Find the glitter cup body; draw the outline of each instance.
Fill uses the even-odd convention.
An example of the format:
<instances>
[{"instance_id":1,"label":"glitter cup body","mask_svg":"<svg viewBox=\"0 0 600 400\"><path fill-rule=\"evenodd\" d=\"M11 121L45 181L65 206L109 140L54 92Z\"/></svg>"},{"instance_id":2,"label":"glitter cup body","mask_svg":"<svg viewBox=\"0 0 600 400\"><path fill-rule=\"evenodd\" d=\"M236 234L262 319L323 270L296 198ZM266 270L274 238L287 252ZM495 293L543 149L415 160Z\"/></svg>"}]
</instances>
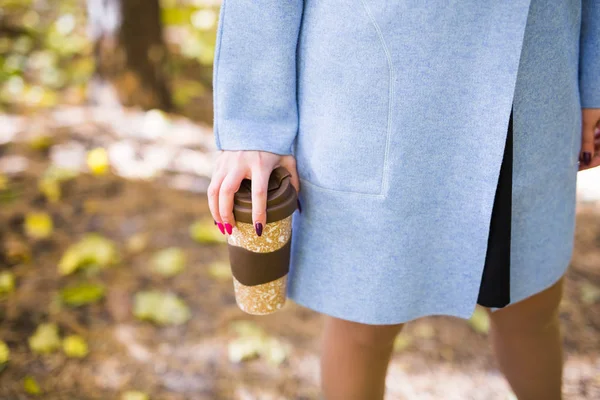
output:
<instances>
[{"instance_id":1,"label":"glitter cup body","mask_svg":"<svg viewBox=\"0 0 600 400\"><path fill-rule=\"evenodd\" d=\"M229 245L240 247L255 253L270 253L281 249L291 240L292 226L292 214L284 219L266 224L260 237L256 233L252 224L240 222L236 222L236 226L227 239ZM236 301L239 307L248 314L263 315L270 314L282 308L286 300L286 294L287 274L272 281L256 285L246 285L242 283L234 276L233 281Z\"/></svg>"},{"instance_id":2,"label":"glitter cup body","mask_svg":"<svg viewBox=\"0 0 600 400\"><path fill-rule=\"evenodd\" d=\"M292 216L297 207L297 191L291 183L291 175L288 170L281 166L272 170L268 183L266 209L266 222L260 237L255 230L252 217L252 186L250 180L245 179L241 182L239 190L235 193L233 211L235 222L232 233L227 236L228 249L232 272L236 302L240 309L250 314L260 315L271 314L282 308L286 300L286 288L290 257L292 234Z\"/></svg>"}]
</instances>

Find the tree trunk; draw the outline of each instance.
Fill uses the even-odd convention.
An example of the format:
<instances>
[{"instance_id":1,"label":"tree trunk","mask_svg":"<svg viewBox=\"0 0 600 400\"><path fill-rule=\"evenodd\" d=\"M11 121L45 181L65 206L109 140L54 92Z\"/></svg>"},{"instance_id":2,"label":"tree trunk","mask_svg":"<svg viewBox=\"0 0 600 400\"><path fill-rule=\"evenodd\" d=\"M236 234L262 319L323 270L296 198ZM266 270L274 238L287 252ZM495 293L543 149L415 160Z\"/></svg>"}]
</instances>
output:
<instances>
[{"instance_id":1,"label":"tree trunk","mask_svg":"<svg viewBox=\"0 0 600 400\"><path fill-rule=\"evenodd\" d=\"M95 44L96 73L91 86L91 98L97 103L107 103L97 91L98 85L110 88L113 99L125 106L140 106L145 109L159 108L167 111L172 109L170 93L167 83L165 69L167 54L162 35L159 0L87 0L89 24L89 32Z\"/></svg>"}]
</instances>

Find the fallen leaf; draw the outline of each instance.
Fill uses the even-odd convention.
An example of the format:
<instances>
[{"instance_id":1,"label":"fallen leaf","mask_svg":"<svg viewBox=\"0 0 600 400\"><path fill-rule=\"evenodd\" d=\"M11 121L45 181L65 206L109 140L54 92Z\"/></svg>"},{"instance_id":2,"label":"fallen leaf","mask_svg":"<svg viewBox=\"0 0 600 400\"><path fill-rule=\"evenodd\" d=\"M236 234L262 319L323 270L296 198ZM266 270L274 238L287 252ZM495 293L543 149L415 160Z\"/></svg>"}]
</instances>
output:
<instances>
[{"instance_id":1,"label":"fallen leaf","mask_svg":"<svg viewBox=\"0 0 600 400\"><path fill-rule=\"evenodd\" d=\"M39 385L35 379L31 376L26 376L23 381L23 386L26 393L33 395L38 395L42 393L41 389Z\"/></svg>"},{"instance_id":2,"label":"fallen leaf","mask_svg":"<svg viewBox=\"0 0 600 400\"><path fill-rule=\"evenodd\" d=\"M591 305L600 300L600 287L594 285L588 282L584 282L580 288L580 297L583 304L587 305Z\"/></svg>"},{"instance_id":3,"label":"fallen leaf","mask_svg":"<svg viewBox=\"0 0 600 400\"><path fill-rule=\"evenodd\" d=\"M87 157L87 165L92 174L97 175L105 175L109 169L110 164L107 152L104 148L96 148L88 152Z\"/></svg>"},{"instance_id":4,"label":"fallen leaf","mask_svg":"<svg viewBox=\"0 0 600 400\"><path fill-rule=\"evenodd\" d=\"M69 181L69 180L73 179L79 175L79 172L76 170L63 167L53 164L48 167L44 172L42 176L42 180L51 180L59 182Z\"/></svg>"},{"instance_id":5,"label":"fallen leaf","mask_svg":"<svg viewBox=\"0 0 600 400\"><path fill-rule=\"evenodd\" d=\"M35 136L29 140L28 144L29 146L32 150L41 151L47 150L48 148L52 146L53 142L52 137L48 135L37 135Z\"/></svg>"},{"instance_id":6,"label":"fallen leaf","mask_svg":"<svg viewBox=\"0 0 600 400\"><path fill-rule=\"evenodd\" d=\"M45 323L39 325L34 334L28 338L29 346L34 353L45 354L53 352L61 346L61 343L58 332L58 327L53 323Z\"/></svg>"},{"instance_id":7,"label":"fallen leaf","mask_svg":"<svg viewBox=\"0 0 600 400\"><path fill-rule=\"evenodd\" d=\"M8 189L8 180L4 174L0 173L0 191L2 191Z\"/></svg>"},{"instance_id":8,"label":"fallen leaf","mask_svg":"<svg viewBox=\"0 0 600 400\"><path fill-rule=\"evenodd\" d=\"M487 333L489 330L489 323L490 325L489 317L486 311L480 307L476 307L472 316L469 320L470 325L476 332L481 333Z\"/></svg>"},{"instance_id":9,"label":"fallen leaf","mask_svg":"<svg viewBox=\"0 0 600 400\"><path fill-rule=\"evenodd\" d=\"M229 325L229 330L233 332L239 336L265 336L266 334L262 328L258 326L255 322L247 320L234 320Z\"/></svg>"},{"instance_id":10,"label":"fallen leaf","mask_svg":"<svg viewBox=\"0 0 600 400\"><path fill-rule=\"evenodd\" d=\"M150 400L149 396L145 393L140 391L127 391L122 394L121 399L122 400Z\"/></svg>"},{"instance_id":11,"label":"fallen leaf","mask_svg":"<svg viewBox=\"0 0 600 400\"><path fill-rule=\"evenodd\" d=\"M151 262L152 264L153 271L161 275L169 277L176 275L182 271L185 267L186 261L186 256L184 252L181 248L171 247L159 251L154 255Z\"/></svg>"},{"instance_id":12,"label":"fallen leaf","mask_svg":"<svg viewBox=\"0 0 600 400\"><path fill-rule=\"evenodd\" d=\"M278 366L285 361L290 353L291 349L289 345L283 342L276 338L272 337L268 337L262 341L262 347L260 350L260 356L264 358L268 363L274 366Z\"/></svg>"},{"instance_id":13,"label":"fallen leaf","mask_svg":"<svg viewBox=\"0 0 600 400\"><path fill-rule=\"evenodd\" d=\"M195 222L189 227L189 231L191 238L197 242L202 243L226 243L227 241L226 236L221 233L216 226L212 218L206 218Z\"/></svg>"},{"instance_id":14,"label":"fallen leaf","mask_svg":"<svg viewBox=\"0 0 600 400\"><path fill-rule=\"evenodd\" d=\"M134 307L133 312L135 317L139 319L151 321L161 325L179 325L188 321L191 317L191 313L185 302L173 293L166 293L153 290L151 291L145 291L136 293L134 303Z\"/></svg>"},{"instance_id":15,"label":"fallen leaf","mask_svg":"<svg viewBox=\"0 0 600 400\"><path fill-rule=\"evenodd\" d=\"M15 280L14 275L12 272L6 271L2 271L4 272L0 272L0 294L7 294L13 292L15 287Z\"/></svg>"},{"instance_id":16,"label":"fallen leaf","mask_svg":"<svg viewBox=\"0 0 600 400\"><path fill-rule=\"evenodd\" d=\"M86 342L81 336L77 335L71 335L66 337L63 341L63 350L65 354L69 357L74 358L81 358L85 357L88 353L88 347Z\"/></svg>"},{"instance_id":17,"label":"fallen leaf","mask_svg":"<svg viewBox=\"0 0 600 400\"><path fill-rule=\"evenodd\" d=\"M212 263L208 266L208 272L211 277L217 280L222 281L230 281L232 278L231 266L229 261L218 260Z\"/></svg>"},{"instance_id":18,"label":"fallen leaf","mask_svg":"<svg viewBox=\"0 0 600 400\"><path fill-rule=\"evenodd\" d=\"M10 359L10 350L6 343L4 341L0 340L0 370Z\"/></svg>"},{"instance_id":19,"label":"fallen leaf","mask_svg":"<svg viewBox=\"0 0 600 400\"><path fill-rule=\"evenodd\" d=\"M409 347L409 346L412 342L412 338L407 334L401 332L399 335L397 335L394 341L393 350L396 352L400 352L404 350Z\"/></svg>"},{"instance_id":20,"label":"fallen leaf","mask_svg":"<svg viewBox=\"0 0 600 400\"><path fill-rule=\"evenodd\" d=\"M114 242L99 235L92 233L85 236L78 242L67 249L59 262L58 269L61 275L68 275L85 266L92 265L103 267L109 266L115 264L119 261L119 257L116 246Z\"/></svg>"},{"instance_id":21,"label":"fallen leaf","mask_svg":"<svg viewBox=\"0 0 600 400\"><path fill-rule=\"evenodd\" d=\"M148 244L149 238L147 234L143 233L138 233L128 238L126 245L127 250L132 254L136 254L140 253L145 250Z\"/></svg>"},{"instance_id":22,"label":"fallen leaf","mask_svg":"<svg viewBox=\"0 0 600 400\"><path fill-rule=\"evenodd\" d=\"M79 306L94 303L102 299L105 294L105 288L103 285L91 283L83 283L65 288L60 291L60 298L63 303L72 306Z\"/></svg>"},{"instance_id":23,"label":"fallen leaf","mask_svg":"<svg viewBox=\"0 0 600 400\"><path fill-rule=\"evenodd\" d=\"M26 214L25 219L24 225L25 231L28 237L35 239L42 239L50 237L52 233L53 229L53 224L52 219L47 213L41 212L31 212Z\"/></svg>"},{"instance_id":24,"label":"fallen leaf","mask_svg":"<svg viewBox=\"0 0 600 400\"><path fill-rule=\"evenodd\" d=\"M62 192L60 184L58 181L50 179L41 179L38 183L38 189L46 198L50 203L55 203L59 201L62 195Z\"/></svg>"},{"instance_id":25,"label":"fallen leaf","mask_svg":"<svg viewBox=\"0 0 600 400\"><path fill-rule=\"evenodd\" d=\"M262 349L263 343L263 338L258 336L243 336L231 340L228 345L228 357L231 363L237 363L258 357Z\"/></svg>"}]
</instances>

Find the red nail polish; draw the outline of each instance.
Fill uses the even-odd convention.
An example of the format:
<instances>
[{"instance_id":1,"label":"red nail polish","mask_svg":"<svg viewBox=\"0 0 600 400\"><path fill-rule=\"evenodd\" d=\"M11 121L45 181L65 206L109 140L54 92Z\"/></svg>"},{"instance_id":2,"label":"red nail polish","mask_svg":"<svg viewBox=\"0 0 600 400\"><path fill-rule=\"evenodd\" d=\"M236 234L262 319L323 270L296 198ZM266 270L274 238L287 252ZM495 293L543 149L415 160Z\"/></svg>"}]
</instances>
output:
<instances>
[{"instance_id":1,"label":"red nail polish","mask_svg":"<svg viewBox=\"0 0 600 400\"><path fill-rule=\"evenodd\" d=\"M228 223L226 223L225 226L227 233L231 235L232 233L232 225Z\"/></svg>"},{"instance_id":2,"label":"red nail polish","mask_svg":"<svg viewBox=\"0 0 600 400\"><path fill-rule=\"evenodd\" d=\"M583 155L583 161L585 165L589 165L591 162L591 153L589 152L584 152Z\"/></svg>"},{"instance_id":3,"label":"red nail polish","mask_svg":"<svg viewBox=\"0 0 600 400\"><path fill-rule=\"evenodd\" d=\"M260 236L262 235L263 227L262 223L259 222L255 224L255 230L258 236Z\"/></svg>"},{"instance_id":4,"label":"red nail polish","mask_svg":"<svg viewBox=\"0 0 600 400\"><path fill-rule=\"evenodd\" d=\"M302 211L301 206L299 198L297 198L297 204L299 212L300 214Z\"/></svg>"},{"instance_id":5,"label":"red nail polish","mask_svg":"<svg viewBox=\"0 0 600 400\"><path fill-rule=\"evenodd\" d=\"M222 234L225 234L225 231L222 223L218 222L220 223L217 223L217 225L220 230Z\"/></svg>"}]
</instances>

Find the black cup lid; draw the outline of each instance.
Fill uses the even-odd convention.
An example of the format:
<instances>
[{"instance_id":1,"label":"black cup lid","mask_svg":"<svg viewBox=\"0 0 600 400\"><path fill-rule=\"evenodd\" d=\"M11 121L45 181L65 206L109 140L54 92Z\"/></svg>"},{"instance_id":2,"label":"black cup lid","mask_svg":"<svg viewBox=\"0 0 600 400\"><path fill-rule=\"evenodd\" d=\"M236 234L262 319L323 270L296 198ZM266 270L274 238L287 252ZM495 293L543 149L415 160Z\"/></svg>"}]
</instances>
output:
<instances>
[{"instance_id":1,"label":"black cup lid","mask_svg":"<svg viewBox=\"0 0 600 400\"><path fill-rule=\"evenodd\" d=\"M269 178L267 194L267 223L273 222L284 219L293 213L297 207L297 191L291 183L291 173L284 167L280 166L273 170ZM235 220L252 224L252 206L251 179L243 179L238 190L234 196L234 204L233 211Z\"/></svg>"}]
</instances>

